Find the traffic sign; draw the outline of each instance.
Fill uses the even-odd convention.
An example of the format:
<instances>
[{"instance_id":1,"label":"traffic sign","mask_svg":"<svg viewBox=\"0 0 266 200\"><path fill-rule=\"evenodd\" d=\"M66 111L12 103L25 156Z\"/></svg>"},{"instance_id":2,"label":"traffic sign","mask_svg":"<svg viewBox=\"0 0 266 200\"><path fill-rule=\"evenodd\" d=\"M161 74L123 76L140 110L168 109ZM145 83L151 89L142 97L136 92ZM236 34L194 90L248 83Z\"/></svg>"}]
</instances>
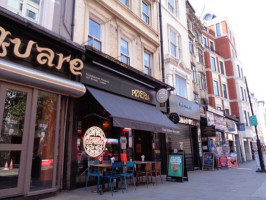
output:
<instances>
[{"instance_id":1,"label":"traffic sign","mask_svg":"<svg viewBox=\"0 0 266 200\"><path fill-rule=\"evenodd\" d=\"M252 126L257 126L258 124L257 120L256 115L251 116L249 117L251 125Z\"/></svg>"}]
</instances>

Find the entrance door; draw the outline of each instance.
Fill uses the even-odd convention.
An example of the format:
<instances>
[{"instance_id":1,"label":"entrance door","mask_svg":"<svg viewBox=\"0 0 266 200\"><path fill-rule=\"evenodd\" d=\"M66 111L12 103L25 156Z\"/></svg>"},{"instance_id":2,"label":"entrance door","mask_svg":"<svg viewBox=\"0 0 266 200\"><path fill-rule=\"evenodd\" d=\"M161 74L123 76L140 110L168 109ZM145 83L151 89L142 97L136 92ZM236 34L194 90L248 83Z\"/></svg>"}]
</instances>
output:
<instances>
[{"instance_id":1,"label":"entrance door","mask_svg":"<svg viewBox=\"0 0 266 200\"><path fill-rule=\"evenodd\" d=\"M24 189L25 177L26 154L27 144L29 133L29 127L30 115L32 99L32 90L27 88L6 84L0 84L0 191L1 197L19 194L23 194Z\"/></svg>"}]
</instances>

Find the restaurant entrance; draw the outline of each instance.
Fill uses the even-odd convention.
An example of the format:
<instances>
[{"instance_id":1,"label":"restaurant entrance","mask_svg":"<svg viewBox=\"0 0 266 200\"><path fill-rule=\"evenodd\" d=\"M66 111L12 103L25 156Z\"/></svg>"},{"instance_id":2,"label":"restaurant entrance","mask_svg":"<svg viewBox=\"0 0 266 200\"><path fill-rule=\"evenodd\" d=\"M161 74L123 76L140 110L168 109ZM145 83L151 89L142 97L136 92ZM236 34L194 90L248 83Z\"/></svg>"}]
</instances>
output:
<instances>
[{"instance_id":1,"label":"restaurant entrance","mask_svg":"<svg viewBox=\"0 0 266 200\"><path fill-rule=\"evenodd\" d=\"M134 160L141 160L141 156L144 155L146 161L151 161L153 160L152 149L153 133L145 131L134 130L134 150L135 148L134 156Z\"/></svg>"}]
</instances>

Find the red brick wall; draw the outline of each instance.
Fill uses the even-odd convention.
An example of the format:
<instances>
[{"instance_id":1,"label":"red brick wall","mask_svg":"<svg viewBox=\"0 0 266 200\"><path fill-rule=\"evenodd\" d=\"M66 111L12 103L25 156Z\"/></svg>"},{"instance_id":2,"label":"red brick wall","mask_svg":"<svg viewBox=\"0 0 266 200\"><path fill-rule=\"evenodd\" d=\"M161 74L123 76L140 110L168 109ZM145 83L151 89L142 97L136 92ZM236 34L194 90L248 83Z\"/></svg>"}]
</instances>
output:
<instances>
[{"instance_id":1,"label":"red brick wall","mask_svg":"<svg viewBox=\"0 0 266 200\"><path fill-rule=\"evenodd\" d=\"M238 102L230 102L231 112L231 114L237 116L235 117L239 117L239 111L238 106Z\"/></svg>"}]
</instances>

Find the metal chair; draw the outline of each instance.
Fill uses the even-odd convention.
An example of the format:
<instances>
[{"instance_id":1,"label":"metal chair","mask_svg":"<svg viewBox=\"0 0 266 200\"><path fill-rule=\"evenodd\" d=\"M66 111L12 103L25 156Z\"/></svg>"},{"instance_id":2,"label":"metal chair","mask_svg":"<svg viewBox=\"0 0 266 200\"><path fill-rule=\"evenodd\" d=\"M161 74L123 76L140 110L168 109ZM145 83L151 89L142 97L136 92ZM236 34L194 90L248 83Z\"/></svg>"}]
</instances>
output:
<instances>
[{"instance_id":1,"label":"metal chair","mask_svg":"<svg viewBox=\"0 0 266 200\"><path fill-rule=\"evenodd\" d=\"M112 164L112 168L110 174L102 176L101 177L101 178L105 178L108 179L108 188L110 185L111 189L112 195L113 196L114 187L113 183L115 178L116 179L120 179L120 182L122 191L123 193L122 182L123 166L121 162L115 162L113 163Z\"/></svg>"},{"instance_id":2,"label":"metal chair","mask_svg":"<svg viewBox=\"0 0 266 200\"><path fill-rule=\"evenodd\" d=\"M124 181L127 193L128 191L128 189L126 180L129 176L130 178L132 177L135 188L136 191L136 185L134 176L135 170L135 163L134 161L132 162L126 162L126 166L125 173L122 174L123 178L124 176Z\"/></svg>"},{"instance_id":3,"label":"metal chair","mask_svg":"<svg viewBox=\"0 0 266 200\"><path fill-rule=\"evenodd\" d=\"M91 171L90 166L92 164L99 164L99 161L95 160L96 161L88 161L88 172L85 188L86 191L87 189L88 182L90 177L97 177L98 181L97 179L97 191L99 194L100 179L100 170L98 166L96 171Z\"/></svg>"}]
</instances>

